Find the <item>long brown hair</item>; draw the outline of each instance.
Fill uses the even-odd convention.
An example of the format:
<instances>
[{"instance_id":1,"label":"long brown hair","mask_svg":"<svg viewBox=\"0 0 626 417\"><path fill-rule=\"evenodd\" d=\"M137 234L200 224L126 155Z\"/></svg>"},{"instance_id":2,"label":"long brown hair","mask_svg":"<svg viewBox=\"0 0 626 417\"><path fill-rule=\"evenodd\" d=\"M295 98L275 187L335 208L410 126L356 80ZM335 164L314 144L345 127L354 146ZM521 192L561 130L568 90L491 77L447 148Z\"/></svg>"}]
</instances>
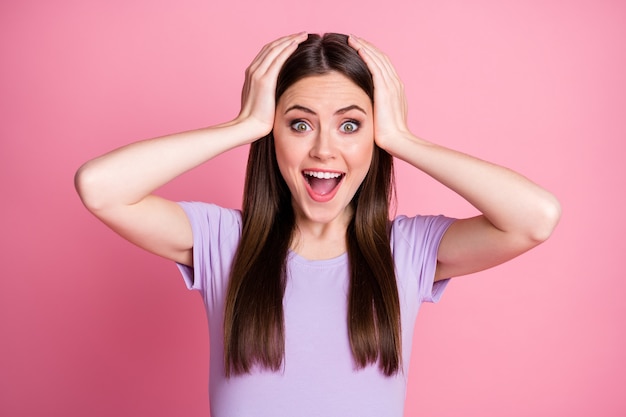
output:
<instances>
[{"instance_id":1,"label":"long brown hair","mask_svg":"<svg viewBox=\"0 0 626 417\"><path fill-rule=\"evenodd\" d=\"M290 193L277 165L272 133L251 144L246 175L242 213L242 235L234 260L226 302L224 323L225 375L248 373L255 364L275 371L279 370L283 362L285 340L283 298L286 285L286 259L296 224ZM388 376L397 373L401 365L400 318L399 300L389 237L389 209L393 188L393 159L387 152L375 146L369 171L351 203L354 210L346 235L350 272L347 321L351 348L356 365L361 368L377 362L382 372ZM310 35L286 61L278 77L276 95L277 101L289 86L308 76L324 74L333 71L343 74L366 92L372 101L374 88L372 77L365 63L347 43L347 36L339 34Z\"/></svg>"}]
</instances>

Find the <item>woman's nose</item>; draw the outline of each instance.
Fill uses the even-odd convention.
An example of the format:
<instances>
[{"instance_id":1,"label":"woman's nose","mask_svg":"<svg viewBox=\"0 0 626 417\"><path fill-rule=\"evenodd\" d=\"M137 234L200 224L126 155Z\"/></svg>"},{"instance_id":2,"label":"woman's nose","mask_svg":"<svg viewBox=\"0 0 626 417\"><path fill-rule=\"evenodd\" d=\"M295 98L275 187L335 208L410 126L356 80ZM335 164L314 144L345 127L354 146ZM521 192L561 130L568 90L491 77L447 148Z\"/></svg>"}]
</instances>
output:
<instances>
[{"instance_id":1,"label":"woman's nose","mask_svg":"<svg viewBox=\"0 0 626 417\"><path fill-rule=\"evenodd\" d=\"M316 137L310 152L310 156L316 159L323 160L332 159L335 155L335 151L332 140L331 135L327 132L320 131Z\"/></svg>"}]
</instances>

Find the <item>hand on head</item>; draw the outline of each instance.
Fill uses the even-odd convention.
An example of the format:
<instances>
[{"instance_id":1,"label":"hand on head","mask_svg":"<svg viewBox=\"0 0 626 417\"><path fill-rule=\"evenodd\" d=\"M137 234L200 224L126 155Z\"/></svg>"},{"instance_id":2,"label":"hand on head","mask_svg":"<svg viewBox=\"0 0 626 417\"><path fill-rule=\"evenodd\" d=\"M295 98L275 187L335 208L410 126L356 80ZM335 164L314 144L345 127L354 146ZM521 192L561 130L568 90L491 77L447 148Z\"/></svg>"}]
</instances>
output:
<instances>
[{"instance_id":1,"label":"hand on head","mask_svg":"<svg viewBox=\"0 0 626 417\"><path fill-rule=\"evenodd\" d=\"M260 138L272 131L276 106L275 97L277 79L283 65L300 44L308 38L306 31L280 38L264 46L246 70L245 82L242 90L241 107L238 119L252 121L258 128ZM401 135L408 132L407 121L407 104L403 85L388 57L369 42L352 35L348 39L348 44L355 49L366 64L372 75L374 84L374 106L375 142L382 148L393 154L393 146Z\"/></svg>"},{"instance_id":2,"label":"hand on head","mask_svg":"<svg viewBox=\"0 0 626 417\"><path fill-rule=\"evenodd\" d=\"M404 133L408 132L407 121L407 103L403 85L388 57L369 42L350 34L348 41L350 46L356 50L367 65L372 75L374 83L374 108L375 142L382 148L393 154L392 150L394 142Z\"/></svg>"},{"instance_id":3,"label":"hand on head","mask_svg":"<svg viewBox=\"0 0 626 417\"><path fill-rule=\"evenodd\" d=\"M287 59L296 49L299 44L308 38L307 32L302 32L280 38L264 46L246 70L245 79L241 100L241 108L238 118L242 120L251 120L258 124L261 133L259 137L266 135L271 131L274 122L276 81L280 70Z\"/></svg>"}]
</instances>

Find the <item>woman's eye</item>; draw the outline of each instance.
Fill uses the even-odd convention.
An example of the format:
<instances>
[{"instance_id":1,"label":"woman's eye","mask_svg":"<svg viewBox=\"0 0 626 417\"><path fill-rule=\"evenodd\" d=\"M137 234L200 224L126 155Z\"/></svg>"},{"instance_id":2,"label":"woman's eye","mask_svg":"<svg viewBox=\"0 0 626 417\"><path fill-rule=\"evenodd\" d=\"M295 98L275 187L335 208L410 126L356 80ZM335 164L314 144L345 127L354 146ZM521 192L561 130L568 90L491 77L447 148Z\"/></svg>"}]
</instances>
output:
<instances>
[{"instance_id":1,"label":"woman's eye","mask_svg":"<svg viewBox=\"0 0 626 417\"><path fill-rule=\"evenodd\" d=\"M352 133L359 129L359 123L356 121L347 121L341 124L340 130L346 133Z\"/></svg>"},{"instance_id":2,"label":"woman's eye","mask_svg":"<svg viewBox=\"0 0 626 417\"><path fill-rule=\"evenodd\" d=\"M305 132L311 129L310 128L310 127L306 122L302 121L296 121L291 124L291 128L296 131L299 132Z\"/></svg>"}]
</instances>

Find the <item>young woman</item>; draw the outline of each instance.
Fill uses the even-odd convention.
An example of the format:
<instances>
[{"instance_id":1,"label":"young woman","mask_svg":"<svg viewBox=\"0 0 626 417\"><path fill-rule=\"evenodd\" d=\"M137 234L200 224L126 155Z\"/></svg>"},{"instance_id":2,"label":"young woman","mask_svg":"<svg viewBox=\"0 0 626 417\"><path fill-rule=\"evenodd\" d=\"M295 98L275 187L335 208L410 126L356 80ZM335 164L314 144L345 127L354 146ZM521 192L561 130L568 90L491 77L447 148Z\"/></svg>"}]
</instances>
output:
<instances>
[{"instance_id":1,"label":"young woman","mask_svg":"<svg viewBox=\"0 0 626 417\"><path fill-rule=\"evenodd\" d=\"M240 114L233 120L217 126L134 143L87 162L76 174L76 187L86 207L112 229L136 245L177 262L188 286L201 292L209 319L211 359L210 370L210 402L213 417L318 415L329 416L402 416L414 320L422 301L437 301L450 278L486 269L519 255L547 239L558 222L561 207L550 193L513 171L419 139L407 129L405 97L401 83L387 57L364 39L336 34L320 36L303 33L283 37L265 46L247 69ZM242 211L228 209L205 203L172 202L150 193L168 181L226 151L251 143ZM464 197L483 214L472 218L455 220L441 216L389 217L393 157L402 159Z\"/></svg>"}]
</instances>

